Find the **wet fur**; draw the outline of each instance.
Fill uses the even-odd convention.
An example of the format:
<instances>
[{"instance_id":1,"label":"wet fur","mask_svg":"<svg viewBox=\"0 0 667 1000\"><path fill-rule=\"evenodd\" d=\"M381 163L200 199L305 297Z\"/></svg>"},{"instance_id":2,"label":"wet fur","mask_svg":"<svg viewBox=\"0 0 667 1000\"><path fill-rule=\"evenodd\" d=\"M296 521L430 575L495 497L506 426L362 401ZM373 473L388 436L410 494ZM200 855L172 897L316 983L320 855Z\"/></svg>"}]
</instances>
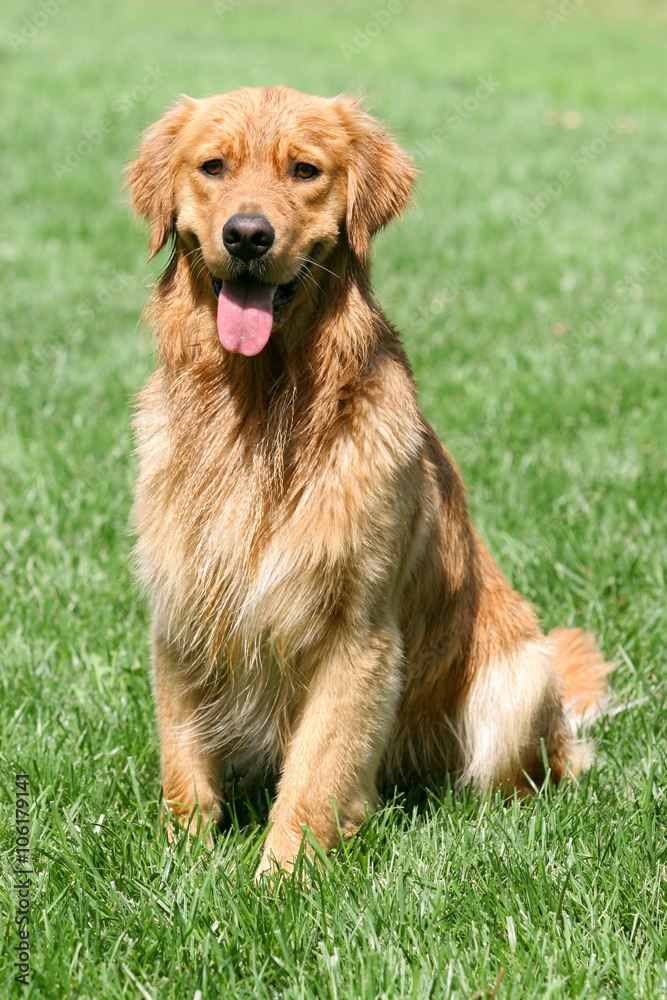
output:
<instances>
[{"instance_id":1,"label":"wet fur","mask_svg":"<svg viewBox=\"0 0 667 1000\"><path fill-rule=\"evenodd\" d=\"M140 466L135 509L138 563L152 603L154 676L165 800L174 812L190 816L196 801L204 820L217 809L231 774L253 776L274 768L280 777L260 871L275 863L290 867L306 823L326 850L338 840L332 797L345 835L353 832L376 802L376 786L455 770L461 781L525 791L544 778L542 740L555 782L586 764L588 751L574 738L562 704L581 714L604 695L606 667L592 639L575 630L545 637L529 604L508 585L469 521L460 474L419 409L413 377L398 336L373 299L368 277L371 236L407 205L414 176L413 164L375 120L348 98L326 100L276 88L243 90L198 102L185 97L148 131L128 174L133 207L150 222L152 255L173 236L173 255L148 307L161 361L139 400L136 428ZM218 241L222 223L234 211L262 210L279 234L267 281L288 281L317 245L319 257L261 354L251 358L225 352L218 339L210 271L223 278L233 272ZM322 156L326 174L318 190L293 184L287 166L302 148ZM217 148L231 166L224 186L213 188L196 173L198 160Z\"/></svg>"}]
</instances>

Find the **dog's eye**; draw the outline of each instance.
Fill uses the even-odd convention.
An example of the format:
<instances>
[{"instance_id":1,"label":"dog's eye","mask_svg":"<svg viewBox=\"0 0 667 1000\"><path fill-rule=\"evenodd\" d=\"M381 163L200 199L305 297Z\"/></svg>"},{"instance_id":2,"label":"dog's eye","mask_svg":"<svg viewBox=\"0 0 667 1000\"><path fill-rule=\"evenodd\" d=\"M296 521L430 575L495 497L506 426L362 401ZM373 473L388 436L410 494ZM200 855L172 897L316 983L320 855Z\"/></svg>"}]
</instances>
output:
<instances>
[{"instance_id":1,"label":"dog's eye","mask_svg":"<svg viewBox=\"0 0 667 1000\"><path fill-rule=\"evenodd\" d=\"M294 171L294 177L301 179L310 179L316 177L320 172L317 167L311 164L302 162L296 164Z\"/></svg>"},{"instance_id":2,"label":"dog's eye","mask_svg":"<svg viewBox=\"0 0 667 1000\"><path fill-rule=\"evenodd\" d=\"M207 175L214 176L221 174L223 172L224 166L222 159L212 159L202 164L201 168Z\"/></svg>"}]
</instances>

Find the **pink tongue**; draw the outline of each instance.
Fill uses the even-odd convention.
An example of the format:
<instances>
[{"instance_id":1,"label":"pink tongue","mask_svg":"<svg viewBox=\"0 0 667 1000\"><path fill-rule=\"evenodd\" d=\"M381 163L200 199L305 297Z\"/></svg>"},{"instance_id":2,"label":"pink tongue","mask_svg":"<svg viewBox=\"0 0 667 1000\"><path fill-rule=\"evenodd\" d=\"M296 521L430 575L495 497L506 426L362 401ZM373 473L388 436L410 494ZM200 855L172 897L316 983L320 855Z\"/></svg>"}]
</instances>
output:
<instances>
[{"instance_id":1,"label":"pink tongue","mask_svg":"<svg viewBox=\"0 0 667 1000\"><path fill-rule=\"evenodd\" d=\"M270 286L251 280L239 280L235 282L223 282L218 299L217 326L220 342L228 351L242 354L249 357L257 354L265 347L271 332L273 321L272 301L276 286Z\"/></svg>"}]
</instances>

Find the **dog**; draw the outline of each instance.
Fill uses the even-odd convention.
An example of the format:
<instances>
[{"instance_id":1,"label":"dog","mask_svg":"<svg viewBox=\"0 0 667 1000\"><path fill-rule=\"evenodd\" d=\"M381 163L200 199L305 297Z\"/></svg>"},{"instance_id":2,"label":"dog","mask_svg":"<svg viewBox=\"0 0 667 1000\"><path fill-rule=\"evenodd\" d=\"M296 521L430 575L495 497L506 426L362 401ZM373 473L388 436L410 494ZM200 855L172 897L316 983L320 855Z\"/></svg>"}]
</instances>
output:
<instances>
[{"instance_id":1,"label":"dog","mask_svg":"<svg viewBox=\"0 0 667 1000\"><path fill-rule=\"evenodd\" d=\"M135 425L139 464L134 511L137 564L151 601L153 670L166 822L188 821L193 834L219 816L225 790L234 776L249 781L273 771L279 780L258 872L292 868L308 828L325 851L356 831L377 801L377 788L455 771L461 785L529 794L550 774L554 783L585 768L591 755L572 725L604 698L608 668L591 635L563 628L544 636L532 607L509 586L469 520L462 481L451 458L420 411L413 376L398 335L373 299L369 275L371 238L408 205L416 173L414 163L380 124L351 97L321 98L280 87L250 88L200 100L183 97L145 133L137 156L126 169L132 207L150 223L150 257L171 241L171 256L152 293L147 312L157 343L158 367L139 398Z\"/></svg>"}]
</instances>

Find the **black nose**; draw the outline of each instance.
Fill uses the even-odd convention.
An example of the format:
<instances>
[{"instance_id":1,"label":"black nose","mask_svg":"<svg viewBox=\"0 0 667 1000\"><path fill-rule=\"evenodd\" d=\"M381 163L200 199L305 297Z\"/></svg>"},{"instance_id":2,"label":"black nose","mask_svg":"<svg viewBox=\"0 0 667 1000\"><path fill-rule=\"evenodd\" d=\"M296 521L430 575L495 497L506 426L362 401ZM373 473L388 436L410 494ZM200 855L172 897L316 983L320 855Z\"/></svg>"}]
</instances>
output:
<instances>
[{"instance_id":1,"label":"black nose","mask_svg":"<svg viewBox=\"0 0 667 1000\"><path fill-rule=\"evenodd\" d=\"M259 257L268 251L274 242L275 232L268 220L264 216L257 214L246 214L238 213L231 217L225 224L222 231L223 244L230 254L246 262Z\"/></svg>"}]
</instances>

